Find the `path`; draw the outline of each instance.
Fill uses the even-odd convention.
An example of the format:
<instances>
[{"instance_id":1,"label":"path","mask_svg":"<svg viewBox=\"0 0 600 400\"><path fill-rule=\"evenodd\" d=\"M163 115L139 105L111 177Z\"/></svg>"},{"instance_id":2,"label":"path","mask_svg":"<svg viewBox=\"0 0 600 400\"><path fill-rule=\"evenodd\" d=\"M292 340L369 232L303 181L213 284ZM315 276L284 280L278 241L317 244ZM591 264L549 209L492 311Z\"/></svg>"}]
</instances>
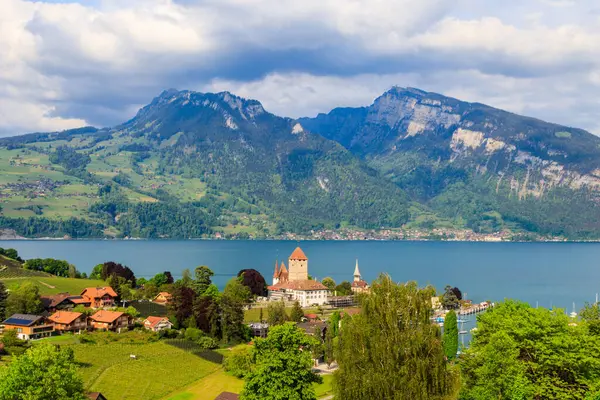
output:
<instances>
[{"instance_id":1,"label":"path","mask_svg":"<svg viewBox=\"0 0 600 400\"><path fill-rule=\"evenodd\" d=\"M56 287L41 281L37 281L41 284L46 286L51 289L55 289Z\"/></svg>"}]
</instances>

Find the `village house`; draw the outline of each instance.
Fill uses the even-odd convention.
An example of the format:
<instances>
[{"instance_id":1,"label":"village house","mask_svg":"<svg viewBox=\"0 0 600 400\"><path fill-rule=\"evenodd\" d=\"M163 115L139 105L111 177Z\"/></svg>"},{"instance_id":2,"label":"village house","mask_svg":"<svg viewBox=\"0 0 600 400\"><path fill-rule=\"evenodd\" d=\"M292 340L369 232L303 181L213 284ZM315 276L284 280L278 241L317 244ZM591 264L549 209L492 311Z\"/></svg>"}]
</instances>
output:
<instances>
[{"instance_id":1,"label":"village house","mask_svg":"<svg viewBox=\"0 0 600 400\"><path fill-rule=\"evenodd\" d=\"M61 333L68 332L75 332L85 330L87 329L87 316L84 314L76 312L64 311L58 311L47 318L54 324L54 330Z\"/></svg>"},{"instance_id":2,"label":"village house","mask_svg":"<svg viewBox=\"0 0 600 400\"><path fill-rule=\"evenodd\" d=\"M147 329L156 332L166 329L172 329L173 324L169 320L167 317L162 317L150 316L145 319L143 323L146 330Z\"/></svg>"},{"instance_id":3,"label":"village house","mask_svg":"<svg viewBox=\"0 0 600 400\"><path fill-rule=\"evenodd\" d=\"M282 262L280 269L275 263L275 268L272 285L268 287L269 291L269 300L298 301L302 307L314 305L322 305L327 303L329 292L328 288L318 281L308 279L308 259L300 247L297 247L289 257L289 271Z\"/></svg>"},{"instance_id":4,"label":"village house","mask_svg":"<svg viewBox=\"0 0 600 400\"><path fill-rule=\"evenodd\" d=\"M43 305L44 309L50 313L53 313L59 310L72 310L76 305L70 298L70 293L61 293L56 295L46 296L41 296L40 299Z\"/></svg>"},{"instance_id":5,"label":"village house","mask_svg":"<svg viewBox=\"0 0 600 400\"><path fill-rule=\"evenodd\" d=\"M98 392L93 392L91 393L90 393L86 396L91 400L107 400L107 398L100 393Z\"/></svg>"},{"instance_id":6,"label":"village house","mask_svg":"<svg viewBox=\"0 0 600 400\"><path fill-rule=\"evenodd\" d=\"M170 293L166 292L159 292L157 296L156 295L152 301L155 303L166 305L167 304L171 301L172 297L172 295Z\"/></svg>"},{"instance_id":7,"label":"village house","mask_svg":"<svg viewBox=\"0 0 600 400\"><path fill-rule=\"evenodd\" d=\"M115 301L118 296L116 292L110 287L92 287L90 288L86 288L82 291L81 296L85 299L90 300L90 307L94 308L115 307Z\"/></svg>"},{"instance_id":8,"label":"village house","mask_svg":"<svg viewBox=\"0 0 600 400\"><path fill-rule=\"evenodd\" d=\"M367 282L363 280L360 273L359 268L358 260L356 260L356 263L354 272L353 277L353 281L351 284L351 289L354 294L364 293L369 292L369 286Z\"/></svg>"},{"instance_id":9,"label":"village house","mask_svg":"<svg viewBox=\"0 0 600 400\"><path fill-rule=\"evenodd\" d=\"M36 339L51 336L54 329L54 325L42 316L26 314L15 314L3 321L4 331L11 330L17 330L17 337L23 340Z\"/></svg>"},{"instance_id":10,"label":"village house","mask_svg":"<svg viewBox=\"0 0 600 400\"><path fill-rule=\"evenodd\" d=\"M69 300L75 304L75 306L80 305L84 306L85 307L90 307L91 305L91 301L89 298L81 296L82 295L79 295L75 296L69 296Z\"/></svg>"},{"instance_id":11,"label":"village house","mask_svg":"<svg viewBox=\"0 0 600 400\"><path fill-rule=\"evenodd\" d=\"M109 311L105 310L101 310L96 312L96 313L89 317L90 325L94 330L111 330L126 329L130 327L132 323L132 319L129 315L122 312Z\"/></svg>"}]
</instances>

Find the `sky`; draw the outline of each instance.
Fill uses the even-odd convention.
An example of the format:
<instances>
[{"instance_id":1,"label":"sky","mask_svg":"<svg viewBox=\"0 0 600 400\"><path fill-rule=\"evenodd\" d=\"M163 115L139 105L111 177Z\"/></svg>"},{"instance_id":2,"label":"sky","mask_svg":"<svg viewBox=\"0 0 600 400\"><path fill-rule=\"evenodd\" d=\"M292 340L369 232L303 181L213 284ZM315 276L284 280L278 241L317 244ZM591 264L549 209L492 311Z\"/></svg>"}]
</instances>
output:
<instances>
[{"instance_id":1,"label":"sky","mask_svg":"<svg viewBox=\"0 0 600 400\"><path fill-rule=\"evenodd\" d=\"M124 122L167 87L205 92L226 91L261 101L269 112L290 117L313 116L339 106L361 106L371 104L373 100L394 85L410 86L539 118L600 133L600 3L596 0L173 0L50 0L44 1L0 0L0 136L67 129L86 125L111 126Z\"/></svg>"}]
</instances>

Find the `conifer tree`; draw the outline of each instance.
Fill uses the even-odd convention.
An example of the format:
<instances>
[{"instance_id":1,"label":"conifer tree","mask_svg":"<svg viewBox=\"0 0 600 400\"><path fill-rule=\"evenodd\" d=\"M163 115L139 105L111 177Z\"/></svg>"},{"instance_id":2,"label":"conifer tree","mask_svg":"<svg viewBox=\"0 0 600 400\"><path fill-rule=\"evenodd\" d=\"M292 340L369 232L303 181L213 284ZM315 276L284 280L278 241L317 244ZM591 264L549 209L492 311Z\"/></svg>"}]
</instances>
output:
<instances>
[{"instance_id":1,"label":"conifer tree","mask_svg":"<svg viewBox=\"0 0 600 400\"><path fill-rule=\"evenodd\" d=\"M301 322L303 317L304 317L304 313L298 301L295 301L290 315L290 320L294 322Z\"/></svg>"},{"instance_id":2,"label":"conifer tree","mask_svg":"<svg viewBox=\"0 0 600 400\"><path fill-rule=\"evenodd\" d=\"M458 335L457 316L455 312L452 310L447 313L444 321L444 325L443 342L444 352L448 360L453 360L456 356L458 349Z\"/></svg>"}]
</instances>

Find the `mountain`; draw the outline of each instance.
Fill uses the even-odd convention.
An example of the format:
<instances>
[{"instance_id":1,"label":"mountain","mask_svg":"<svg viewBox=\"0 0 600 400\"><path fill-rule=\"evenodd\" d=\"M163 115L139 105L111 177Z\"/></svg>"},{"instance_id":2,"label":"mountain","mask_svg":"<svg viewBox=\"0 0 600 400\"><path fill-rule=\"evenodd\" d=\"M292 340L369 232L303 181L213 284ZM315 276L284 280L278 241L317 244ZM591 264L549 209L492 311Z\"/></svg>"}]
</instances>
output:
<instances>
[{"instance_id":1,"label":"mountain","mask_svg":"<svg viewBox=\"0 0 600 400\"><path fill-rule=\"evenodd\" d=\"M409 194L411 198L433 211L435 215L416 221L412 226L430 228L447 224L466 227L478 232L493 232L504 230L566 236L572 238L598 238L600 234L600 208L598 204L600 185L600 138L586 131L554 124L514 114L477 103L470 103L413 88L394 87L375 100L371 106L356 108L338 108L314 118L303 118L298 121L307 129L338 142Z\"/></svg>"},{"instance_id":2,"label":"mountain","mask_svg":"<svg viewBox=\"0 0 600 400\"><path fill-rule=\"evenodd\" d=\"M88 237L113 236L183 238L208 236L216 232L237 236L270 236L286 232L305 233L315 229L347 227L364 228L399 227L409 220L409 202L406 194L338 143L307 131L295 120L276 116L266 111L258 101L244 99L229 93L202 93L187 91L167 90L141 109L133 119L113 128L100 129L89 127L63 132L32 134L0 139L0 187L2 212L0 226L28 237L53 236Z\"/></svg>"}]
</instances>

